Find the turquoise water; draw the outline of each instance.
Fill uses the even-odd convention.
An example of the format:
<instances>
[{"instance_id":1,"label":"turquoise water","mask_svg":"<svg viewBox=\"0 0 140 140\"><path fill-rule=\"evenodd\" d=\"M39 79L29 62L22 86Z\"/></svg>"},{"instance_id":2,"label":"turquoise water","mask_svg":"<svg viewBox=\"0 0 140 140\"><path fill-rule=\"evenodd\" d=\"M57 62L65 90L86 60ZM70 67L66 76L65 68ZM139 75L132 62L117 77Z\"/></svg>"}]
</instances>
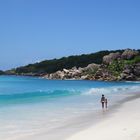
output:
<instances>
[{"instance_id":1,"label":"turquoise water","mask_svg":"<svg viewBox=\"0 0 140 140\"><path fill-rule=\"evenodd\" d=\"M0 139L6 140L10 139L11 140L16 138L20 138L28 136L33 135L39 134L43 132L47 132L53 130L53 129L61 126L80 116L87 114L87 113L97 111L101 109L100 100L101 94L105 94L109 101L109 105L111 105L123 98L129 96L129 92L135 92L140 91L140 82L108 82L86 81L79 81L69 80L65 81L55 80L48 80L36 78L28 77L5 76L1 76L0 79L0 135Z\"/></svg>"}]
</instances>

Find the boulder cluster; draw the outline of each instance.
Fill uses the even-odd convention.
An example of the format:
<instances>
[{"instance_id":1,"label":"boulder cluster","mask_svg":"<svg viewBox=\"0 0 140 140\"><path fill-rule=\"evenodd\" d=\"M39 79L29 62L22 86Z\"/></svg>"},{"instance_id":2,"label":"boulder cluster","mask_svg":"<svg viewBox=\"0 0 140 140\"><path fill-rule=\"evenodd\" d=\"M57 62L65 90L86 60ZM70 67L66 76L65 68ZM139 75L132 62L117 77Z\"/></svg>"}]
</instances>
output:
<instances>
[{"instance_id":1,"label":"boulder cluster","mask_svg":"<svg viewBox=\"0 0 140 140\"><path fill-rule=\"evenodd\" d=\"M139 58L137 62L134 61L136 57L139 57L140 59L140 55L138 51L129 49L125 49L123 53L118 53L120 52L114 53L110 53L110 54L103 57L103 63L101 64L90 64L86 67L82 68L81 67L77 68L78 67L74 67L71 69L63 69L62 71L58 71L54 73L48 74L43 75L43 78L52 79L59 79L63 80L67 79L88 80L100 80L105 81L130 80L140 80L140 60Z\"/></svg>"},{"instance_id":2,"label":"boulder cluster","mask_svg":"<svg viewBox=\"0 0 140 140\"><path fill-rule=\"evenodd\" d=\"M138 64L130 65L126 65L124 68L124 69L120 75L119 79L122 80L127 80L134 81L135 80L140 81L140 63L136 63Z\"/></svg>"},{"instance_id":3,"label":"boulder cluster","mask_svg":"<svg viewBox=\"0 0 140 140\"><path fill-rule=\"evenodd\" d=\"M103 57L103 63L106 64L110 64L115 60L123 60L121 59L125 60L129 60L134 58L134 57L139 55L139 52L135 50L127 49L122 53L122 54L118 52L114 53L110 53L110 54Z\"/></svg>"}]
</instances>

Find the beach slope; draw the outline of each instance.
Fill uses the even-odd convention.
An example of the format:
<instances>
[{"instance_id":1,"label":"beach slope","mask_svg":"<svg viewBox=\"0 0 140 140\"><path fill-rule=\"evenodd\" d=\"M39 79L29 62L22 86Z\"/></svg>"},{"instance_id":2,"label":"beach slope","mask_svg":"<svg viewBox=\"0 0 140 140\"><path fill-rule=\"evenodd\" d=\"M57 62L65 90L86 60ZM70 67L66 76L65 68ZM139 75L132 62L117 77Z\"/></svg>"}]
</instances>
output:
<instances>
[{"instance_id":1,"label":"beach slope","mask_svg":"<svg viewBox=\"0 0 140 140\"><path fill-rule=\"evenodd\" d=\"M87 129L76 134L75 134L66 140L140 140L140 110L139 112L140 106L140 98L124 103L120 108L119 107L116 111L116 112L109 115L102 121Z\"/></svg>"}]
</instances>

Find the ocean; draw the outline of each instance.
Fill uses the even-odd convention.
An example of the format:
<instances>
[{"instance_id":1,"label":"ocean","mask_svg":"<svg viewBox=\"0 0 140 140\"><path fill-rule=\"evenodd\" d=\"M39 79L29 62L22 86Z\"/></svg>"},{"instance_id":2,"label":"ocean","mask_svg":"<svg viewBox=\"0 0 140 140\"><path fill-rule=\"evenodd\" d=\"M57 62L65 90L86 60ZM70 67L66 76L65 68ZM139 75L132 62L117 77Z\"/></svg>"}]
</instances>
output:
<instances>
[{"instance_id":1,"label":"ocean","mask_svg":"<svg viewBox=\"0 0 140 140\"><path fill-rule=\"evenodd\" d=\"M31 77L9 76L0 76L0 140L16 140L28 137L34 135L40 135L43 133L48 134L59 128L65 126L74 120L92 112L97 112L101 110L101 106L100 101L101 95L104 94L108 99L109 103L109 107L126 97L131 96L133 92L137 92L140 91L140 82L103 82L99 81L65 80L48 80L39 78Z\"/></svg>"}]
</instances>

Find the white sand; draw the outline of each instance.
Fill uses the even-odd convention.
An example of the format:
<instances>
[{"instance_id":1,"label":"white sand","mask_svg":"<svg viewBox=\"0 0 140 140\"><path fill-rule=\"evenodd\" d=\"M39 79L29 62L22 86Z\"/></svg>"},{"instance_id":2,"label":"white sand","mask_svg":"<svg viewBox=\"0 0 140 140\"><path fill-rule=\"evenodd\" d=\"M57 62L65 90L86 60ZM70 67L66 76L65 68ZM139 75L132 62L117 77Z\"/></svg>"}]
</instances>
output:
<instances>
[{"instance_id":1,"label":"white sand","mask_svg":"<svg viewBox=\"0 0 140 140\"><path fill-rule=\"evenodd\" d=\"M114 113L110 116L108 116L102 121L95 125L91 127L86 130L80 132L74 135L67 139L65 140L140 140L140 99L136 99L125 103Z\"/></svg>"},{"instance_id":2,"label":"white sand","mask_svg":"<svg viewBox=\"0 0 140 140\"><path fill-rule=\"evenodd\" d=\"M75 128L75 127L79 127L80 124L75 126L71 125L65 126L61 131L61 128L58 129L53 132L54 133L43 132L39 134L31 135L23 137L16 137L13 139L9 138L8 140L140 140L140 98L135 99L135 98L140 96L139 95L138 93L137 96L131 97L125 101L121 102L121 105L116 107L111 108L109 111L105 111L101 114L101 118L95 123L91 127L86 129L87 130L82 130L82 127L80 132L76 132L77 131ZM83 124L84 123L84 119L82 119ZM90 120L88 121L91 121L91 117ZM99 121L100 119L100 122L97 122ZM71 129L66 129L69 128ZM65 129L66 131L63 130ZM74 132L76 133L75 135Z\"/></svg>"}]
</instances>

